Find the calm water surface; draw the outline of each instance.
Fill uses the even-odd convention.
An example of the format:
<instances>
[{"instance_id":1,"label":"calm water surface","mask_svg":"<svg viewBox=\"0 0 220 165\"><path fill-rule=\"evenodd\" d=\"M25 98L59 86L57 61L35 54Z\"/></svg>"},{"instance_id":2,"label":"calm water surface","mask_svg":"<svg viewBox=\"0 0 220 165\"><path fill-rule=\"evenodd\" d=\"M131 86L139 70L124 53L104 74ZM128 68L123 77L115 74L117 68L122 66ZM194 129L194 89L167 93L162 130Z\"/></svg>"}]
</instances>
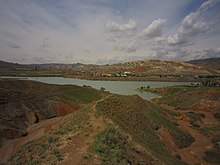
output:
<instances>
[{"instance_id":1,"label":"calm water surface","mask_svg":"<svg viewBox=\"0 0 220 165\"><path fill-rule=\"evenodd\" d=\"M146 82L126 81L104 81L88 80L84 80L71 78L53 77L28 77L26 78L20 78L22 79L26 79L41 82L51 84L73 84L81 86L86 85L90 86L94 88L99 89L103 86L106 90L112 92L110 93L114 93L124 95L132 95L136 94L142 97L142 98L149 99L159 96L159 95L147 92L139 92L134 89L137 89L138 87L150 85L151 88L155 88L167 86L182 85L188 85L191 83L189 82L156 82L150 81Z\"/></svg>"}]
</instances>

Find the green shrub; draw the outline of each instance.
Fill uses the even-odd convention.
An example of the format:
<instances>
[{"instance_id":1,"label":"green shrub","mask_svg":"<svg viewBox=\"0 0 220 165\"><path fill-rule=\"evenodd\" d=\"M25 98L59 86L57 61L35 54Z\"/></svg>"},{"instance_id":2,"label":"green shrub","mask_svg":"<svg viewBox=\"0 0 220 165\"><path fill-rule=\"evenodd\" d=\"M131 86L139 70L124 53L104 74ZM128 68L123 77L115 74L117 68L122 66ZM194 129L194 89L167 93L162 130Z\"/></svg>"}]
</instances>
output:
<instances>
[{"instance_id":1,"label":"green shrub","mask_svg":"<svg viewBox=\"0 0 220 165\"><path fill-rule=\"evenodd\" d=\"M48 139L47 139L49 143L53 143L58 141L58 138L56 137L49 136Z\"/></svg>"}]
</instances>

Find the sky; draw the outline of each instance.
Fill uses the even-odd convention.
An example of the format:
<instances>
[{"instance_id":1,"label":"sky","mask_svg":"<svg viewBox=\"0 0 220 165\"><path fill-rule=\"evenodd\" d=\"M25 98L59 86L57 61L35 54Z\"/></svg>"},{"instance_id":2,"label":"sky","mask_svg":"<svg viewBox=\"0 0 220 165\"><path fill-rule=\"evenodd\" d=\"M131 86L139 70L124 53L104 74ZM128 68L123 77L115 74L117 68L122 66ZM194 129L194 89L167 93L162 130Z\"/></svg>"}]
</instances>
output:
<instances>
[{"instance_id":1,"label":"sky","mask_svg":"<svg viewBox=\"0 0 220 165\"><path fill-rule=\"evenodd\" d=\"M150 59L171 60L185 61L195 59L220 57L220 0L0 0L0 60L25 64L35 63L63 63L110 64L129 61Z\"/></svg>"}]
</instances>

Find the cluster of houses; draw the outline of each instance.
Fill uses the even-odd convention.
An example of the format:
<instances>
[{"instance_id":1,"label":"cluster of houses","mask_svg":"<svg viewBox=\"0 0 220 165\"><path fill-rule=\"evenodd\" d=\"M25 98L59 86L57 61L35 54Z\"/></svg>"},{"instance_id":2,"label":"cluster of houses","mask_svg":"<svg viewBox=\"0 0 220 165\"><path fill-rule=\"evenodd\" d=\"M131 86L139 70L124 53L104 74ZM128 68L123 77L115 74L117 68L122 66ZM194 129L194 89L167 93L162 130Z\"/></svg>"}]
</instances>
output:
<instances>
[{"instance_id":1,"label":"cluster of houses","mask_svg":"<svg viewBox=\"0 0 220 165\"><path fill-rule=\"evenodd\" d=\"M220 82L219 81L209 80L204 80L206 81L198 82L191 83L191 86L205 86L216 87L220 87Z\"/></svg>"},{"instance_id":2,"label":"cluster of houses","mask_svg":"<svg viewBox=\"0 0 220 165\"><path fill-rule=\"evenodd\" d=\"M124 73L120 73L108 74L103 74L100 76L105 77L127 77L131 75L131 72L125 71Z\"/></svg>"}]
</instances>

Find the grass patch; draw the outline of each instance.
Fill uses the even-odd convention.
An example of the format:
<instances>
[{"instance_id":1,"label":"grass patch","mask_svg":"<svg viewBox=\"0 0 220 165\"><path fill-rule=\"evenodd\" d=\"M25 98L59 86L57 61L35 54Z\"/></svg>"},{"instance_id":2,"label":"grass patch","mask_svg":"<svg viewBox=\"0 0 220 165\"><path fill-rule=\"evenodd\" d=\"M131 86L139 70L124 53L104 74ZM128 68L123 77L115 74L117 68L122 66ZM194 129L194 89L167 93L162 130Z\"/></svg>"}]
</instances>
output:
<instances>
[{"instance_id":1,"label":"grass patch","mask_svg":"<svg viewBox=\"0 0 220 165\"><path fill-rule=\"evenodd\" d=\"M186 112L186 116L190 118L190 120L197 122L199 121L200 123L202 120L205 116L204 114L200 113L190 112Z\"/></svg>"},{"instance_id":2,"label":"grass patch","mask_svg":"<svg viewBox=\"0 0 220 165\"><path fill-rule=\"evenodd\" d=\"M215 135L212 139L212 142L214 147L220 150L220 134L217 134L219 135Z\"/></svg>"},{"instance_id":3,"label":"grass patch","mask_svg":"<svg viewBox=\"0 0 220 165\"><path fill-rule=\"evenodd\" d=\"M120 164L125 163L127 162L123 162L123 152L117 144L118 143L115 130L110 126L108 128L97 136L93 145L93 150L100 155L101 159L104 164Z\"/></svg>"},{"instance_id":4,"label":"grass patch","mask_svg":"<svg viewBox=\"0 0 220 165\"><path fill-rule=\"evenodd\" d=\"M100 156L100 161L101 159L102 164L112 165L113 164L120 164L124 165L131 164L148 164L150 161L154 164L158 164L156 160L151 157L153 156L148 155L148 154L141 150L136 148L137 147L132 144L134 143L128 142L128 137L119 130L121 129L117 129L113 126L109 124L109 127L98 135L95 140L91 147L92 152L94 152Z\"/></svg>"},{"instance_id":5,"label":"grass patch","mask_svg":"<svg viewBox=\"0 0 220 165\"><path fill-rule=\"evenodd\" d=\"M68 99L78 101L78 102L89 103L95 100L97 100L101 98L101 92L97 90L90 87L78 87L80 88L70 89L66 89L62 90L62 93L63 97Z\"/></svg>"},{"instance_id":6,"label":"grass patch","mask_svg":"<svg viewBox=\"0 0 220 165\"><path fill-rule=\"evenodd\" d=\"M62 161L63 159L63 157L60 152L59 149L55 149L54 148L53 153L56 157L58 161Z\"/></svg>"},{"instance_id":7,"label":"grass patch","mask_svg":"<svg viewBox=\"0 0 220 165\"><path fill-rule=\"evenodd\" d=\"M53 143L58 141L58 137L54 137L50 136L47 138L47 140L49 143Z\"/></svg>"},{"instance_id":8,"label":"grass patch","mask_svg":"<svg viewBox=\"0 0 220 165\"><path fill-rule=\"evenodd\" d=\"M200 132L206 135L211 133L211 134L215 132L220 131L220 127L216 126L218 127L213 127L199 128L199 130Z\"/></svg>"},{"instance_id":9,"label":"grass patch","mask_svg":"<svg viewBox=\"0 0 220 165\"><path fill-rule=\"evenodd\" d=\"M54 133L56 135L64 135L67 131L68 130L59 129L57 130L55 130Z\"/></svg>"},{"instance_id":10,"label":"grass patch","mask_svg":"<svg viewBox=\"0 0 220 165\"><path fill-rule=\"evenodd\" d=\"M215 114L214 112L214 117L219 120L220 120L220 112L216 112Z\"/></svg>"},{"instance_id":11,"label":"grass patch","mask_svg":"<svg viewBox=\"0 0 220 165\"><path fill-rule=\"evenodd\" d=\"M167 128L171 133L175 134L174 138L180 147L184 147L190 145L193 139L190 135L186 135L172 122L168 120L163 116L166 111L159 106L152 102L143 100L138 96L124 96L114 95L97 104L97 113L109 117L122 129L130 134L146 148L151 151L155 155L165 162L169 164L185 164L170 154L164 146L160 140L157 133L158 128L163 127Z\"/></svg>"},{"instance_id":12,"label":"grass patch","mask_svg":"<svg viewBox=\"0 0 220 165\"><path fill-rule=\"evenodd\" d=\"M88 130L89 125L87 124L89 119L88 114L89 111L90 113L90 108L83 108L70 115L64 117L62 122L57 130L53 131L50 132L49 135L43 137L34 141L27 143L22 146L21 147L19 151L15 156L11 158L10 163L11 164L17 164L28 165L34 162L32 161L35 160L39 160L41 165L42 164L57 164L57 162L62 161L64 158L61 152L62 143L65 142L68 138L72 140L73 135L78 132L83 133Z\"/></svg>"},{"instance_id":13,"label":"grass patch","mask_svg":"<svg viewBox=\"0 0 220 165\"><path fill-rule=\"evenodd\" d=\"M219 88L203 87L193 87L181 86L175 87L167 87L166 89L166 93L160 98L158 103L163 104L167 104L182 109L186 109L190 108L200 101L201 100L202 100L210 99L214 101L219 97Z\"/></svg>"},{"instance_id":14,"label":"grass patch","mask_svg":"<svg viewBox=\"0 0 220 165\"><path fill-rule=\"evenodd\" d=\"M220 162L220 155L219 157L220 153L220 150L217 150L213 151L206 151L204 157L203 157L205 161L209 162L210 163L215 163L219 164Z\"/></svg>"},{"instance_id":15,"label":"grass patch","mask_svg":"<svg viewBox=\"0 0 220 165\"><path fill-rule=\"evenodd\" d=\"M201 126L199 124L205 116L205 115L201 113L189 112L184 113L186 114L186 115L190 120L191 125L195 128L199 128Z\"/></svg>"}]
</instances>

